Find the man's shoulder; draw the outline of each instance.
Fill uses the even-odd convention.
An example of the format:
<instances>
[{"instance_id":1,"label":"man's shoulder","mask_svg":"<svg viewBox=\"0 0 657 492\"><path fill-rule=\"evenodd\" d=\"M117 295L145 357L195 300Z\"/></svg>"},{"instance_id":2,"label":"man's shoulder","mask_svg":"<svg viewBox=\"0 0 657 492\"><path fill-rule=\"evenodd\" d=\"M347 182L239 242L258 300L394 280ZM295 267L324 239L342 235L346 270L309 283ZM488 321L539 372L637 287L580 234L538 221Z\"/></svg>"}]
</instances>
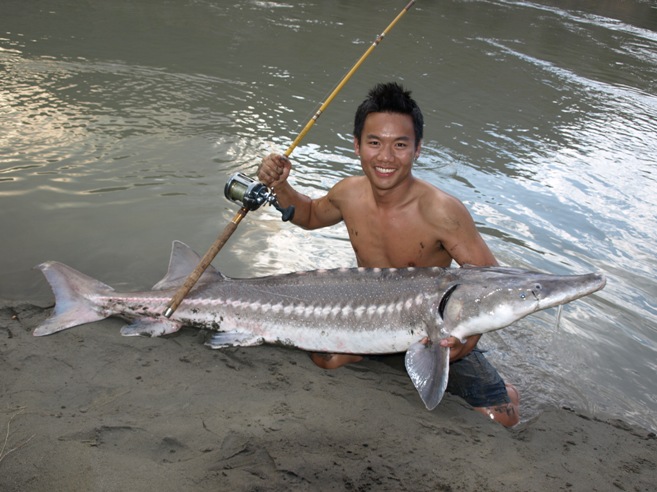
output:
<instances>
[{"instance_id":1,"label":"man's shoulder","mask_svg":"<svg viewBox=\"0 0 657 492\"><path fill-rule=\"evenodd\" d=\"M356 175L358 176L348 176L341 179L337 184L341 184L345 186L352 186L358 184L362 184L367 182L367 180L366 176L360 175Z\"/></svg>"},{"instance_id":2,"label":"man's shoulder","mask_svg":"<svg viewBox=\"0 0 657 492\"><path fill-rule=\"evenodd\" d=\"M348 193L351 191L356 190L367 184L367 179L363 176L351 176L343 178L339 181L332 187L330 191L334 194L339 194Z\"/></svg>"},{"instance_id":3,"label":"man's shoulder","mask_svg":"<svg viewBox=\"0 0 657 492\"><path fill-rule=\"evenodd\" d=\"M423 181L419 186L418 200L417 202L419 210L423 217L434 224L443 224L447 223L452 224L459 223L465 220L471 220L471 216L469 211L462 201L455 196L427 182Z\"/></svg>"},{"instance_id":4,"label":"man's shoulder","mask_svg":"<svg viewBox=\"0 0 657 492\"><path fill-rule=\"evenodd\" d=\"M458 198L451 194L426 181L415 178L415 185L418 191L418 195L421 199L433 201L436 201L444 205L451 203L456 204L461 204L461 202Z\"/></svg>"}]
</instances>

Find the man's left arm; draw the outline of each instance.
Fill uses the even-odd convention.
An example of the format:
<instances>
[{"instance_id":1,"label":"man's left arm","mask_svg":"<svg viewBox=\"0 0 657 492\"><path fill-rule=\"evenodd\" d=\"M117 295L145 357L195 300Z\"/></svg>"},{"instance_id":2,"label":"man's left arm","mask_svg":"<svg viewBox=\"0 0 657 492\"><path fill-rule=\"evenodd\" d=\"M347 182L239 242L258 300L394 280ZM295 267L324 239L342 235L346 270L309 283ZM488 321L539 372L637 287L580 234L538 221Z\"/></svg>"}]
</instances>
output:
<instances>
[{"instance_id":1,"label":"man's left arm","mask_svg":"<svg viewBox=\"0 0 657 492\"><path fill-rule=\"evenodd\" d=\"M480 266L497 266L498 262L477 229L473 219L466 207L455 198L451 205L451 222L454 226L443 243L453 259L461 266L465 265ZM455 337L451 337L441 340L441 346L450 347L450 361L454 361L462 358L469 354L475 347L482 335L474 335L467 338L464 343Z\"/></svg>"},{"instance_id":2,"label":"man's left arm","mask_svg":"<svg viewBox=\"0 0 657 492\"><path fill-rule=\"evenodd\" d=\"M466 265L479 266L497 266L498 262L477 229L473 219L466 207L458 200L454 198L449 207L449 221L450 227L446 228L442 242L450 255L460 266Z\"/></svg>"}]
</instances>

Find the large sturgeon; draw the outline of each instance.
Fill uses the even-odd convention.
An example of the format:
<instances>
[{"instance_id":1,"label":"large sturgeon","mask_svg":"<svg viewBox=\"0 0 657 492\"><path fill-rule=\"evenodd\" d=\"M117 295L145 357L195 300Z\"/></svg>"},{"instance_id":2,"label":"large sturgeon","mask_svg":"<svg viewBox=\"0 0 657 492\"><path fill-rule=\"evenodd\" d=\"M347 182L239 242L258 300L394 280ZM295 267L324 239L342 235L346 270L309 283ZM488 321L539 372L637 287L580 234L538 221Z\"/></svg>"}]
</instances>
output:
<instances>
[{"instance_id":1,"label":"large sturgeon","mask_svg":"<svg viewBox=\"0 0 657 492\"><path fill-rule=\"evenodd\" d=\"M212 348L259 345L265 343L286 345L309 351L360 354L406 353L405 362L408 373L428 409L434 409L442 398L447 384L449 365L449 348L441 347L438 341L450 335L460 339L502 328L534 312L566 303L604 288L605 276L598 274L560 276L502 267L376 269L348 268L302 272L248 279L229 278L210 267L170 319L162 315L168 301L199 261L199 256L183 243L174 241L167 275L148 292L122 293L61 263L49 261L38 266L52 287L56 302L52 316L34 330L34 335L41 336L113 316L119 316L131 322L120 330L124 336L143 335L158 336L173 333L185 325L211 329L216 332L207 343Z\"/></svg>"}]
</instances>

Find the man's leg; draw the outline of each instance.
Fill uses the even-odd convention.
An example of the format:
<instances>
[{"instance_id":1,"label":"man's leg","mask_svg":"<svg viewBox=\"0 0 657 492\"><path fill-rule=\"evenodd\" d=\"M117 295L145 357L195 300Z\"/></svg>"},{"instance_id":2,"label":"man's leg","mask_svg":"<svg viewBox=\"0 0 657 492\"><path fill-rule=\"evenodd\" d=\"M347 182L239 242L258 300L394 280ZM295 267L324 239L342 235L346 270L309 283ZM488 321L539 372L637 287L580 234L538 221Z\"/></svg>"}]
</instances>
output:
<instances>
[{"instance_id":1,"label":"man's leg","mask_svg":"<svg viewBox=\"0 0 657 492\"><path fill-rule=\"evenodd\" d=\"M450 373L447 388L447 392L461 397L477 411L491 419L509 428L519 422L519 393L513 385L505 383L495 368L489 363L480 350L475 349L465 357L450 364Z\"/></svg>"},{"instance_id":2,"label":"man's leg","mask_svg":"<svg viewBox=\"0 0 657 492\"><path fill-rule=\"evenodd\" d=\"M483 414L506 427L511 427L515 425L519 422L519 394L516 388L510 384L506 384L507 393L511 402L485 407L473 407L475 411L477 411Z\"/></svg>"}]
</instances>

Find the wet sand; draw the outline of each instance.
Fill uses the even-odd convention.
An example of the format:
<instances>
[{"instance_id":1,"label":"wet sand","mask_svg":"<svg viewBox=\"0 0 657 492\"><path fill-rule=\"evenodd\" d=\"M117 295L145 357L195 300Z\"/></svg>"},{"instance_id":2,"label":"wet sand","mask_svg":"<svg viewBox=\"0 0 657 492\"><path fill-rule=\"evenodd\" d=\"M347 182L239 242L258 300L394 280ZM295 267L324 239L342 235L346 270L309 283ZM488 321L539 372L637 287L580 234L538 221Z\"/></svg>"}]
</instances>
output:
<instances>
[{"instance_id":1,"label":"wet sand","mask_svg":"<svg viewBox=\"0 0 657 492\"><path fill-rule=\"evenodd\" d=\"M510 430L487 420L458 398L447 396L435 411L426 411L396 355L384 361L370 360L334 371L318 370L302 351L269 346L213 351L203 345L204 333L189 328L166 338L121 337L121 320L106 320L44 337L32 337L32 331L51 311L46 306L0 301L0 491L34 491L327 490L490 491L563 490L653 490L657 481L657 439L654 433L614 419L594 418L575 409L550 409Z\"/></svg>"}]
</instances>

